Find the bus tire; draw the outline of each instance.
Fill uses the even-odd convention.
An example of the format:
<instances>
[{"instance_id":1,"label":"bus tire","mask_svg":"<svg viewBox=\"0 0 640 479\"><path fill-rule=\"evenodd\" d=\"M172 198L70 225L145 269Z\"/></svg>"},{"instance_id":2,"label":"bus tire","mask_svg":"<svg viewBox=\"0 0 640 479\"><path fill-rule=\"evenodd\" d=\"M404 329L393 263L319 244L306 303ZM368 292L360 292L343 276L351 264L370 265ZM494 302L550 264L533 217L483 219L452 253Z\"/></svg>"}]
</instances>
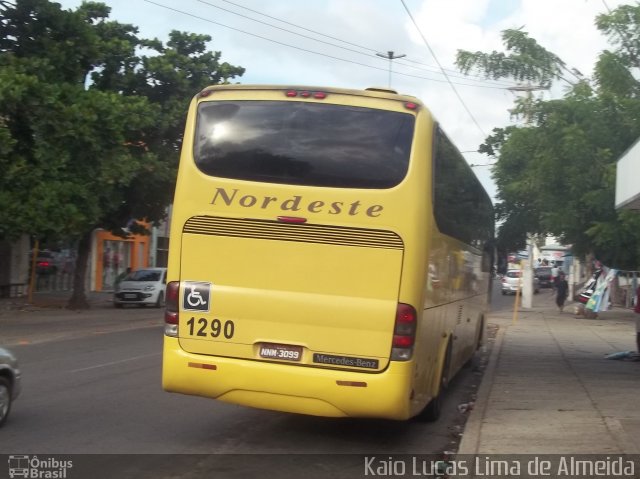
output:
<instances>
[{"instance_id":1,"label":"bus tire","mask_svg":"<svg viewBox=\"0 0 640 479\"><path fill-rule=\"evenodd\" d=\"M445 392L448 387L450 378L451 347L451 343L449 340L443 367L440 376L440 381L438 393L415 418L418 422L434 422L438 420L442 413Z\"/></svg>"},{"instance_id":2,"label":"bus tire","mask_svg":"<svg viewBox=\"0 0 640 479\"><path fill-rule=\"evenodd\" d=\"M484 318L480 318L479 329L477 332L476 341L472 355L469 358L463 365L463 368L467 369L476 367L478 362L478 350L481 348L483 340L484 324Z\"/></svg>"}]
</instances>

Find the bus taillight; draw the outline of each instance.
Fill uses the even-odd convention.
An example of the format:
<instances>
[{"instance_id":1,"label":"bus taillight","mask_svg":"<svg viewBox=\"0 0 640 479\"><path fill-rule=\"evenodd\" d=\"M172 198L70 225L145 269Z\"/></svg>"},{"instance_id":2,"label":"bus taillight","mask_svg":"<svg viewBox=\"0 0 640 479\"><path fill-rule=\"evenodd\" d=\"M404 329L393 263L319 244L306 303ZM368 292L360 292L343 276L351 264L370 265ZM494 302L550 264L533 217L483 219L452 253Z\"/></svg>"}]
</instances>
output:
<instances>
[{"instance_id":1,"label":"bus taillight","mask_svg":"<svg viewBox=\"0 0 640 479\"><path fill-rule=\"evenodd\" d=\"M178 326L179 318L178 307L179 303L178 299L179 297L180 281L172 281L167 284L166 288L165 297L166 301L165 306L165 335L173 337L178 337Z\"/></svg>"},{"instance_id":2,"label":"bus taillight","mask_svg":"<svg viewBox=\"0 0 640 479\"><path fill-rule=\"evenodd\" d=\"M399 361L406 361L411 359L415 339L417 320L417 314L415 308L410 305L402 303L398 303L394 328L391 359Z\"/></svg>"},{"instance_id":3,"label":"bus taillight","mask_svg":"<svg viewBox=\"0 0 640 479\"><path fill-rule=\"evenodd\" d=\"M310 91L306 90L300 91L291 89L285 91L285 96L290 97L297 97L299 96L303 98L312 98L322 100L327 97L327 93L320 91Z\"/></svg>"}]
</instances>

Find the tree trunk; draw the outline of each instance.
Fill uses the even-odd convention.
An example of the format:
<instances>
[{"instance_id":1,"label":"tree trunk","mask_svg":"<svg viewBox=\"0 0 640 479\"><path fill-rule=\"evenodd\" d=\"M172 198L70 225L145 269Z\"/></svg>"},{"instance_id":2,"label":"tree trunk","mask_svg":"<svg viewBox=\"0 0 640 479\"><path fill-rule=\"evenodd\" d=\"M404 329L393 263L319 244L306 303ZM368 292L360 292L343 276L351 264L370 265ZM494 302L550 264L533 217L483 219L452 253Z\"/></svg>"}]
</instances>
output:
<instances>
[{"instance_id":1,"label":"tree trunk","mask_svg":"<svg viewBox=\"0 0 640 479\"><path fill-rule=\"evenodd\" d=\"M595 267L595 262L597 259L594 253L592 252L588 252L585 257L585 261L586 281L588 281L592 276L595 272L596 268Z\"/></svg>"},{"instance_id":2,"label":"tree trunk","mask_svg":"<svg viewBox=\"0 0 640 479\"><path fill-rule=\"evenodd\" d=\"M85 294L85 281L88 261L90 250L92 233L93 229L80 238L77 249L77 256L76 265L73 278L73 292L66 307L73 310L84 309L89 309L90 305Z\"/></svg>"}]
</instances>

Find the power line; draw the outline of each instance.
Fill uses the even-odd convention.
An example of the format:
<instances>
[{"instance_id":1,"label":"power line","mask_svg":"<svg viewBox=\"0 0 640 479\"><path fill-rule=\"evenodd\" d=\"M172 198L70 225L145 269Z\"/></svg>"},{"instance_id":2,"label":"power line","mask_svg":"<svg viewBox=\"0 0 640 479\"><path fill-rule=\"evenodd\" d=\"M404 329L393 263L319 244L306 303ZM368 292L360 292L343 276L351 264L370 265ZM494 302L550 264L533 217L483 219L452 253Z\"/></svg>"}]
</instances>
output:
<instances>
[{"instance_id":1,"label":"power line","mask_svg":"<svg viewBox=\"0 0 640 479\"><path fill-rule=\"evenodd\" d=\"M494 166L498 163L496 162L492 163L488 163L480 164L469 163L469 166L473 168L476 167L489 167ZM470 153L481 153L477 150L467 150L463 151L460 151L461 154Z\"/></svg>"},{"instance_id":2,"label":"power line","mask_svg":"<svg viewBox=\"0 0 640 479\"><path fill-rule=\"evenodd\" d=\"M415 68L419 70L431 71L440 74L444 71L449 72L450 77L467 79L473 81L498 85L512 86L517 84L509 80L492 79L476 78L471 78L467 75L460 75L457 70L447 69L445 68L441 69L437 67L411 59L407 58L406 61L398 62L398 63L410 68ZM407 64L406 62L408 62L423 66L423 68Z\"/></svg>"},{"instance_id":3,"label":"power line","mask_svg":"<svg viewBox=\"0 0 640 479\"><path fill-rule=\"evenodd\" d=\"M335 40L343 43L375 53L375 50L368 47L359 45L345 40L310 29L288 21L267 14L247 7L227 0L222 0L224 2L235 6L252 12L275 20L311 33Z\"/></svg>"},{"instance_id":4,"label":"power line","mask_svg":"<svg viewBox=\"0 0 640 479\"><path fill-rule=\"evenodd\" d=\"M369 57L377 53L377 50L351 42L287 21L227 0L221 0L238 8L244 9L258 15L260 15L311 33L355 47L371 53L366 53L322 40L306 35L253 18L209 2L204 0L197 0L197 1L210 7L218 9L270 27L282 31L334 47ZM399 64L409 68L442 74L439 68L408 58L405 60L424 67L415 66L404 62L396 62ZM494 85L498 85L502 84L511 86L515 83L499 80L472 79L467 76L455 75L450 76L471 81ZM447 70L455 73L459 73L454 70Z\"/></svg>"},{"instance_id":5,"label":"power line","mask_svg":"<svg viewBox=\"0 0 640 479\"><path fill-rule=\"evenodd\" d=\"M338 57L324 53L311 50L283 42L267 37L233 27L204 17L181 10L162 4L152 0L142 0L148 3L178 13L209 23L213 24L266 41L284 46L304 52L328 58L339 61L353 64L367 68L382 71L387 71L387 69L370 65L363 63ZM444 80L409 74L402 72L396 72L396 74L407 77L436 82L445 82L452 83L450 79ZM504 87L483 85L477 85L465 83L455 83L458 85L479 88L504 90Z\"/></svg>"},{"instance_id":6,"label":"power line","mask_svg":"<svg viewBox=\"0 0 640 479\"><path fill-rule=\"evenodd\" d=\"M496 163L482 164L474 164L472 163L468 165L472 168L477 167L488 167L495 166Z\"/></svg>"},{"instance_id":7,"label":"power line","mask_svg":"<svg viewBox=\"0 0 640 479\"><path fill-rule=\"evenodd\" d=\"M441 70L457 97L460 102L476 126L485 138L487 136L482 128L462 98L447 74L444 70L435 53L424 35L418 25L406 4L404 0L400 0L412 22L417 30L423 41L429 50L432 56Z\"/></svg>"},{"instance_id":8,"label":"power line","mask_svg":"<svg viewBox=\"0 0 640 479\"><path fill-rule=\"evenodd\" d=\"M199 2L206 5L241 17L279 30L321 43L331 46L367 56L373 56L360 51L345 47L296 32L247 16L233 11L208 2L204 0L196 0ZM305 28L303 29L319 35L319 33ZM295 26L298 28L304 28L288 22L283 22ZM341 42L342 40L333 37L325 36ZM355 45L359 48L366 48ZM268 18L276 18L270 16ZM231 3L237 6L239 5Z\"/></svg>"},{"instance_id":9,"label":"power line","mask_svg":"<svg viewBox=\"0 0 640 479\"><path fill-rule=\"evenodd\" d=\"M380 68L354 61L341 58L292 45L270 38L246 31L206 18L165 5L156 2L152 0L142 0L144 1L162 8L169 10L206 22L213 24L266 41L295 49L308 53L310 53L322 56L336 60L342 61L382 71L386 71L386 69Z\"/></svg>"}]
</instances>

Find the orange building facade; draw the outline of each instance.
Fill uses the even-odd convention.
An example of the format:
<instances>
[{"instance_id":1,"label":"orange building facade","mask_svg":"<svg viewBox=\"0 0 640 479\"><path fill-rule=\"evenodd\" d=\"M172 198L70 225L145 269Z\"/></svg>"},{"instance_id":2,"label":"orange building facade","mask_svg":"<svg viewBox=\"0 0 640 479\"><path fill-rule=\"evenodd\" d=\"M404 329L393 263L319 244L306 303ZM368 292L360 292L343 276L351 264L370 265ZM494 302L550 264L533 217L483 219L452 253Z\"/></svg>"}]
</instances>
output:
<instances>
[{"instance_id":1,"label":"orange building facade","mask_svg":"<svg viewBox=\"0 0 640 479\"><path fill-rule=\"evenodd\" d=\"M144 235L133 235L125 239L114 235L107 231L97 229L94 235L92 249L93 253L92 264L92 281L91 289L95 291L109 291L114 289L116 278L128 268L135 269L149 266L149 252L151 237Z\"/></svg>"}]
</instances>

